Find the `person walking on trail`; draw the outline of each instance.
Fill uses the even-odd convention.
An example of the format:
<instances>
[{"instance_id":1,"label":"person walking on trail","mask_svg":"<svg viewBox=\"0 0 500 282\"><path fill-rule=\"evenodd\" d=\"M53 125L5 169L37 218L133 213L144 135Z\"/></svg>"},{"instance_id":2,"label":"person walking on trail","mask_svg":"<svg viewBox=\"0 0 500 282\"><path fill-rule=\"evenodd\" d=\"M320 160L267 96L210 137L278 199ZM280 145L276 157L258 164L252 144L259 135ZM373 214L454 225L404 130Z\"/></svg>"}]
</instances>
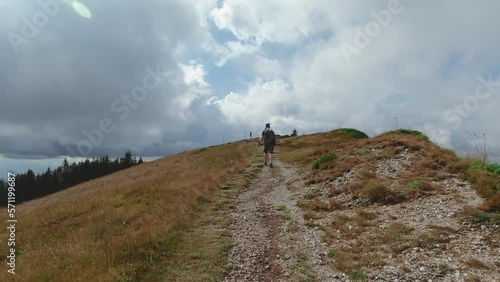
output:
<instances>
[{"instance_id":1,"label":"person walking on trail","mask_svg":"<svg viewBox=\"0 0 500 282\"><path fill-rule=\"evenodd\" d=\"M263 141L264 145L265 161L264 165L270 164L268 165L273 168L272 160L272 156L274 148L276 144L276 137L274 132L270 127L270 123L265 124L265 130L263 131L261 136L258 142L259 146Z\"/></svg>"}]
</instances>

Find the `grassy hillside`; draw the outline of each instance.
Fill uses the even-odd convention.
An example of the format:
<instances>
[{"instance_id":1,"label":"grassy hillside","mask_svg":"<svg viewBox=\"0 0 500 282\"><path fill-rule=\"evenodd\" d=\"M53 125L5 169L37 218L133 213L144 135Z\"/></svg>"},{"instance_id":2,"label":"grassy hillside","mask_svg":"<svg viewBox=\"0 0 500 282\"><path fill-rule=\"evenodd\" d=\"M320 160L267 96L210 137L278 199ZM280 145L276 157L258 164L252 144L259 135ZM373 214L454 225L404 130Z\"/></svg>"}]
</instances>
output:
<instances>
[{"instance_id":1,"label":"grassy hillside","mask_svg":"<svg viewBox=\"0 0 500 282\"><path fill-rule=\"evenodd\" d=\"M173 281L180 276L184 276L186 281L220 281L223 274L229 238L217 240L212 244L212 237L225 235L223 230L204 230L199 233L199 228L216 225L219 213L230 207L230 197L221 197L221 185L232 181L238 185L244 185L245 178L238 178L250 164L255 153L254 143L240 142L227 145L200 149L157 160L79 185L56 194L20 205L17 210L18 225L16 246L21 252L17 261L16 275L12 276L5 271L0 272L0 281ZM1 251L7 253L7 244L2 244ZM6 233L2 232L1 242L6 242Z\"/></svg>"},{"instance_id":2,"label":"grassy hillside","mask_svg":"<svg viewBox=\"0 0 500 282\"><path fill-rule=\"evenodd\" d=\"M456 231L451 228L429 224L416 229L408 219L402 216L398 222L399 213L387 220L388 213L383 212L395 207L416 206L412 203L425 203L430 199L447 199L446 201L459 203L463 207L456 216L467 226L491 225L500 223L500 172L497 164L486 164L474 159L463 159L456 156L454 152L441 148L430 142L428 137L417 131L405 130L391 131L372 138L351 129L340 129L329 132L309 135L281 140L279 145L280 159L302 166L306 173L305 180L308 191L297 191L291 182L289 188L304 195L298 204L304 212L304 217L325 232L323 239L326 243L337 247L329 252L328 256L335 259L335 268L349 274L353 280L364 280L361 270L388 265L387 258L383 255L389 253L396 257L413 247L422 247L426 250L440 244L445 245L447 236ZM484 201L478 205L472 205L463 199L460 192L450 192L450 185L458 178L469 181ZM494 248L498 239L497 235L489 237L486 241ZM378 227L390 222L386 230ZM430 212L422 208L421 213Z\"/></svg>"},{"instance_id":3,"label":"grassy hillside","mask_svg":"<svg viewBox=\"0 0 500 282\"><path fill-rule=\"evenodd\" d=\"M359 188L367 188L359 193L371 193L369 187L375 188L379 184L395 187L393 197L384 197L390 200L407 199L418 196L419 192L411 189L396 189L409 186L419 186L423 189L428 188L430 182L440 180L452 174L457 174L462 178L471 182L479 195L485 198L485 203L480 208L487 212L500 212L500 165L494 164L486 164L478 160L459 158L454 152L440 147L430 142L428 137L417 131L403 129L394 131L390 131L370 139L362 132L352 129L338 129L325 133L320 133L285 139L280 142L280 158L285 161L294 163L305 167L309 172L309 183L319 183L327 181L331 181L356 167L361 167L358 171L363 181L357 183ZM392 158L404 151L412 155L412 166L407 172L398 175L397 179L388 179L382 180L374 178L375 164L378 161ZM390 193L382 189L378 190L382 193ZM392 185L395 180L398 185Z\"/></svg>"},{"instance_id":4,"label":"grassy hillside","mask_svg":"<svg viewBox=\"0 0 500 282\"><path fill-rule=\"evenodd\" d=\"M0 271L0 281L221 281L224 276L231 236L228 230L230 219L228 213L236 208L236 196L262 166L262 153L253 140L186 152L141 165L73 187L69 189L19 206L17 210L17 247L20 251L17 260L16 276ZM342 186L345 191L332 188L326 192L315 188L299 202L307 219L320 218L322 213L339 209L338 195L351 195L343 205L352 208L408 202L441 193L442 189L434 184L455 175L471 182L476 190L485 200L482 205L468 209L468 220L484 224L499 221L500 203L500 171L497 165L457 157L453 152L434 145L420 132L408 130L393 131L371 138L354 129L338 129L330 132L279 139L276 150L281 161L297 164L306 172L306 184L332 183L341 179L349 179L349 185ZM334 267L346 272L351 271L351 266L359 261L356 255L359 251L346 248L339 251L346 258ZM323 239L328 242L328 235L344 225L340 223L324 229L327 236ZM370 213L360 213L359 230L365 230L363 217L370 217ZM0 251L7 254L7 244L1 244ZM0 240L5 243L8 235L2 232ZM399 251L401 245L388 246ZM396 233L401 231L399 226L395 226ZM358 236L347 232L348 236Z\"/></svg>"}]
</instances>

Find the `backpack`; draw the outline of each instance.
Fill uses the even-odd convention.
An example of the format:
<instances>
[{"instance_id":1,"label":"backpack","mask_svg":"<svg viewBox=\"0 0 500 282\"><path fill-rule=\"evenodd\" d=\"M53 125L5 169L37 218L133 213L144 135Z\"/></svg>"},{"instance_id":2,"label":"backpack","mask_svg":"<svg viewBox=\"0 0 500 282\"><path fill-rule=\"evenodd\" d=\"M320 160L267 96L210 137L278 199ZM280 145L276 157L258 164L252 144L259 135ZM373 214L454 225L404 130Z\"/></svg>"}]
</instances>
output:
<instances>
[{"instance_id":1,"label":"backpack","mask_svg":"<svg viewBox=\"0 0 500 282\"><path fill-rule=\"evenodd\" d=\"M266 129L264 132L264 143L266 144L270 144L274 145L276 143L276 139L274 131L271 129Z\"/></svg>"}]
</instances>

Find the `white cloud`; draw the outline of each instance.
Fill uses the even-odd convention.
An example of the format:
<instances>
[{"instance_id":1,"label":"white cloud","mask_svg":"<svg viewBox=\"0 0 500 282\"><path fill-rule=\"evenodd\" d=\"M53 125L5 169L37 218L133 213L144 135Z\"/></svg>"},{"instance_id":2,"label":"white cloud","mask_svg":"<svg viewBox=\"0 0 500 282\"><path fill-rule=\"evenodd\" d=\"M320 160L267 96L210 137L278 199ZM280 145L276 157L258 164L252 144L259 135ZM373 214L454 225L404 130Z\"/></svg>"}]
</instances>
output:
<instances>
[{"instance_id":1,"label":"white cloud","mask_svg":"<svg viewBox=\"0 0 500 282\"><path fill-rule=\"evenodd\" d=\"M191 61L189 65L179 64L184 76L184 82L188 87L183 94L175 98L173 102L173 107L178 116L185 121L192 121L196 117L196 113L192 112L191 107L195 101L209 97L212 92L211 85L207 82L205 78L207 74L204 65L200 64L195 61Z\"/></svg>"},{"instance_id":2,"label":"white cloud","mask_svg":"<svg viewBox=\"0 0 500 282\"><path fill-rule=\"evenodd\" d=\"M424 130L438 143L448 145L465 138L463 130L485 132L494 147L500 137L494 121L500 119L498 110L500 87L461 120L460 129L442 117L447 110L461 104L476 91L479 76L498 78L500 70L500 30L496 29L500 2L491 0L473 2L464 0L420 1L400 0L404 11L393 15L390 22L348 63L341 48L344 43L353 44L357 33L374 20L373 13L387 9L392 0L320 0L316 1L296 0L200 0L189 4L179 0L126 1L127 5L89 3L96 11L94 20L84 22L71 11L61 11L23 49L23 55L15 57L3 52L0 70L0 86L5 89L0 112L7 125L0 145L6 153L19 155L44 151L52 157L64 150L61 144L73 144L81 139L83 129L92 130L100 118L112 117L118 127L95 153L107 153L116 146L115 152L134 146L142 147L147 154L156 156L172 151L169 146L192 146L220 142L223 133L226 140L241 138L241 126L254 131L270 121L277 132L289 134L294 127L301 133L332 129L338 127L354 127L373 134L392 129L395 116L400 126ZM110 111L110 102L140 83L147 66L154 66L160 61L171 76L123 121ZM22 16L31 17L38 8L37 3L9 1L2 1L10 9L1 9L4 30L22 32ZM35 140L36 149L17 140ZM144 136L158 146L140 140ZM0 40L8 47L9 41L4 37ZM21 103L20 96L33 102ZM110 16L100 19L99 12ZM10 113L16 107L24 110ZM50 65L52 72L43 71Z\"/></svg>"},{"instance_id":3,"label":"white cloud","mask_svg":"<svg viewBox=\"0 0 500 282\"><path fill-rule=\"evenodd\" d=\"M199 88L206 88L210 85L206 82L205 77L206 73L205 68L202 64L196 63L195 61L191 61L189 65L179 64L180 67L183 72L184 76L184 81L187 85L192 86Z\"/></svg>"},{"instance_id":4,"label":"white cloud","mask_svg":"<svg viewBox=\"0 0 500 282\"><path fill-rule=\"evenodd\" d=\"M214 64L220 67L224 66L227 62L229 60L245 55L252 54L258 51L260 46L258 44L250 42L250 43L246 42L232 41L230 42L226 42L223 47L219 45L217 52L222 57Z\"/></svg>"},{"instance_id":5,"label":"white cloud","mask_svg":"<svg viewBox=\"0 0 500 282\"><path fill-rule=\"evenodd\" d=\"M253 64L254 71L257 77L260 77L264 79L271 80L275 78L281 77L284 73L284 69L282 68L281 63L277 60L270 59L262 56L256 56L256 59L254 65Z\"/></svg>"},{"instance_id":6,"label":"white cloud","mask_svg":"<svg viewBox=\"0 0 500 282\"><path fill-rule=\"evenodd\" d=\"M323 0L313 2L305 0L288 1L284 0L267 1L263 0L243 1L225 0L220 8L214 9L211 13L213 20L220 29L226 29L230 31L241 41L253 40L260 44L266 41L287 44L296 44L314 35L331 28L331 23L336 21L337 16L343 18L342 13L349 13L350 11L343 11L336 9L336 5L343 7L351 6L347 1L337 1L337 5L333 1Z\"/></svg>"},{"instance_id":7,"label":"white cloud","mask_svg":"<svg viewBox=\"0 0 500 282\"><path fill-rule=\"evenodd\" d=\"M301 1L225 1L221 8L213 10L211 14L218 27L229 30L242 42L253 40L259 48L253 56L253 72L256 77L261 77L275 86L280 77L286 79L286 91L289 96L283 95L283 88L273 87L264 90L264 82L256 81L245 91L229 95L218 105L231 122L253 123L256 115L256 101L260 101L273 120L283 122L284 128L293 123L327 130L337 126L357 127L372 134L379 130L391 130L393 117L398 117L400 127L418 128L428 131L437 142L448 146L455 140L461 139L463 128L455 131L443 118L443 113L455 103L460 102L473 93L477 83L477 76L499 69L500 53L500 30L490 28L498 24L496 13L500 7L500 3L493 1L476 2L460 1L419 2L401 0L402 12L393 16L389 25L381 30L351 63L346 60L341 48L343 42L352 42L358 30L374 19L373 13L387 8L389 1L308 1L307 5ZM479 105L480 109L465 120L462 127L474 125L475 129L496 134L495 138L500 139L500 135L492 124L482 122L487 118L491 120L500 119L499 112L494 112L492 105L498 102L498 95L491 95L488 101ZM280 110L285 105L299 105L293 115L281 114ZM274 56L292 43L295 47L289 55ZM391 99L402 96L404 101L386 103ZM318 36L324 32L333 36ZM264 44L274 47L269 51ZM286 68L279 67L286 64Z\"/></svg>"},{"instance_id":8,"label":"white cloud","mask_svg":"<svg viewBox=\"0 0 500 282\"><path fill-rule=\"evenodd\" d=\"M210 97L208 101L205 103L208 105L212 105L216 103L219 99L215 96L211 96L213 97Z\"/></svg>"},{"instance_id":9,"label":"white cloud","mask_svg":"<svg viewBox=\"0 0 500 282\"><path fill-rule=\"evenodd\" d=\"M217 62L217 66L223 66L228 60L259 51L259 47L266 43L274 43L288 45L299 44L313 36L320 34L325 31L331 31L331 24L336 21L337 16L341 19L346 11L335 10L331 1L327 0L313 1L299 0L295 1L279 0L272 1L258 0L253 1L223 0L221 7L213 9L210 14L214 22L218 28L230 31L239 41L224 42L226 48L222 55L222 59ZM350 6L342 1L340 6Z\"/></svg>"},{"instance_id":10,"label":"white cloud","mask_svg":"<svg viewBox=\"0 0 500 282\"><path fill-rule=\"evenodd\" d=\"M235 124L246 124L258 126L263 125L267 122L273 122L279 120L285 120L297 114L295 107L293 93L289 84L280 79L270 81L262 81L258 80L255 84L251 86L246 94L231 93L224 98L215 102L214 103L228 119L228 122Z\"/></svg>"}]
</instances>

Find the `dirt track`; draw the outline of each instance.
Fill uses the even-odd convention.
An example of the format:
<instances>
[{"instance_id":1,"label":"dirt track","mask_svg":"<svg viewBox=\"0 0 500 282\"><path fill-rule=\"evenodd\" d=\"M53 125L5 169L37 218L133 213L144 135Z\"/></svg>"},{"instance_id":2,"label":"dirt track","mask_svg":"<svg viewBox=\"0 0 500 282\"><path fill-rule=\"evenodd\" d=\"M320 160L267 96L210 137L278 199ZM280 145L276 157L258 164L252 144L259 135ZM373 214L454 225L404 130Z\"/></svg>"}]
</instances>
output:
<instances>
[{"instance_id":1,"label":"dirt track","mask_svg":"<svg viewBox=\"0 0 500 282\"><path fill-rule=\"evenodd\" d=\"M232 214L233 223L231 227L233 238L233 246L230 252L228 264L230 271L224 281L347 281L348 279L344 274L334 272L328 264L327 250L321 241L320 232L313 224L307 224L300 210L296 205L297 200L288 188L292 188L302 185L302 179L298 171L292 167L275 160L275 167L271 168L267 166L262 169L246 190L239 195L237 211Z\"/></svg>"}]
</instances>

